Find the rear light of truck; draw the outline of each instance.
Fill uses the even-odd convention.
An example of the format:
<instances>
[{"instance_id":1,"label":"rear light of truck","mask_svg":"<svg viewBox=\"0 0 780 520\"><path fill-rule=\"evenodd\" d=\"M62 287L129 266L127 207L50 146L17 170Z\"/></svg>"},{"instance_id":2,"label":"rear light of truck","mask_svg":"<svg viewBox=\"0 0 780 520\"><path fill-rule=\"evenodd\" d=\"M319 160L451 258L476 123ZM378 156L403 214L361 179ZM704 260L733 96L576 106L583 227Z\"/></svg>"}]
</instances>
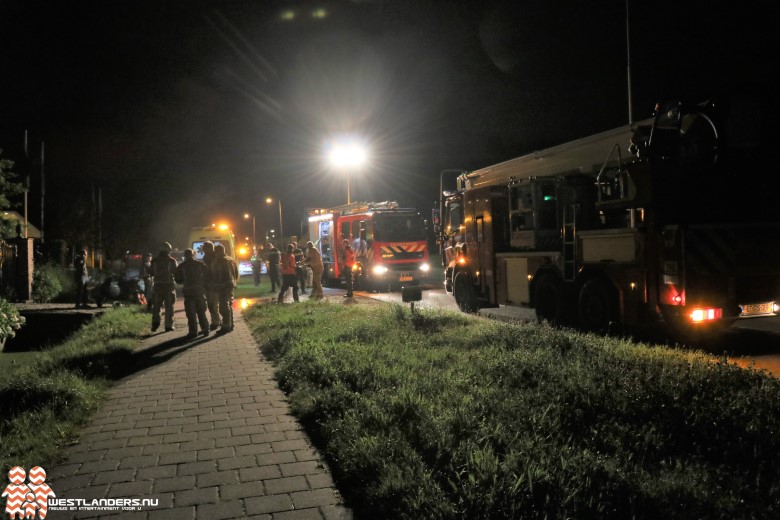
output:
<instances>
[{"instance_id":1,"label":"rear light of truck","mask_svg":"<svg viewBox=\"0 0 780 520\"><path fill-rule=\"evenodd\" d=\"M717 320L722 318L722 308L695 308L690 312L689 317L693 323L698 323L712 321Z\"/></svg>"}]
</instances>

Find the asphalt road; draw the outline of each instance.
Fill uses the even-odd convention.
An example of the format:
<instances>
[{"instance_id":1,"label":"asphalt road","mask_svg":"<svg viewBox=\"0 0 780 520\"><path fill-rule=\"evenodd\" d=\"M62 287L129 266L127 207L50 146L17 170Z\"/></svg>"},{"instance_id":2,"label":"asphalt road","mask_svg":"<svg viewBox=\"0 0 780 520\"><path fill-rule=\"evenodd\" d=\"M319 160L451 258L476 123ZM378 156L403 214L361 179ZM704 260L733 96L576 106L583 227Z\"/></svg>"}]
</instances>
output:
<instances>
[{"instance_id":1,"label":"asphalt road","mask_svg":"<svg viewBox=\"0 0 780 520\"><path fill-rule=\"evenodd\" d=\"M731 332L717 344L697 345L697 347L717 356L726 354L730 360L741 366L753 366L759 369L765 369L776 377L780 377L780 317L744 320L738 323ZM414 304L420 308L433 308L457 310L454 299L442 289L432 288L423 288L423 300ZM532 322L537 320L533 309L508 306L502 306L496 309L482 309L478 313L486 316ZM400 291L381 293L355 291L357 294L386 302L402 303Z\"/></svg>"}]
</instances>

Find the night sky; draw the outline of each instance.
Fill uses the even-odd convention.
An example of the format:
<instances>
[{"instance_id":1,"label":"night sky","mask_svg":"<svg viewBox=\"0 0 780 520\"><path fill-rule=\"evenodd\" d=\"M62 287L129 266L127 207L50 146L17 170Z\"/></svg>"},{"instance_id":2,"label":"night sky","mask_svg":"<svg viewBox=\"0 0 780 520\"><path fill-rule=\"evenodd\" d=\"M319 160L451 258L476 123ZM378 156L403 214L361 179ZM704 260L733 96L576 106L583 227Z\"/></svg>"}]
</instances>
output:
<instances>
[{"instance_id":1,"label":"night sky","mask_svg":"<svg viewBox=\"0 0 780 520\"><path fill-rule=\"evenodd\" d=\"M70 1L0 0L0 148L21 167L23 130L27 129L33 156L45 140L46 201L45 219L47 238L64 237L93 225L93 189L103 193L102 241L110 255L129 249L151 249L163 239L183 248L186 228L226 218L234 222L237 236L251 235L251 223L240 218L246 211L256 215L258 239L278 224L278 207L264 204L266 196L281 197L287 233L298 231L306 208L346 203L346 177L324 165L323 144L329 136L344 132L362 136L371 148L371 164L350 177L353 200L394 200L428 214L437 196L440 170L454 168L473 169L628 123L625 0L579 1L497 1L369 0L308 2L245 0ZM767 81L776 74L778 13L772 2L661 1L630 2L631 70L634 121L650 116L656 100L672 95L698 101L736 85ZM33 163L30 220L37 225L40 219L38 166Z\"/></svg>"}]
</instances>

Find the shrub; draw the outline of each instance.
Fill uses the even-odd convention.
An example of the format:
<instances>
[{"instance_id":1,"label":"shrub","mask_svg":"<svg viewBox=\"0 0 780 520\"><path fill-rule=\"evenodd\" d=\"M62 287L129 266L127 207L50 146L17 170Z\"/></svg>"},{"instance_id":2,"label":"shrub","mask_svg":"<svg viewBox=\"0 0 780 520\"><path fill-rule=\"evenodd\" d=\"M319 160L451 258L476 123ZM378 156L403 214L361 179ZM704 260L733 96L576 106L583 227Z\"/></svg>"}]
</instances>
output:
<instances>
[{"instance_id":1,"label":"shrub","mask_svg":"<svg viewBox=\"0 0 780 520\"><path fill-rule=\"evenodd\" d=\"M0 340L4 340L8 338L12 338L25 322L25 318L21 316L19 312L11 303L4 299L0 298Z\"/></svg>"},{"instance_id":2,"label":"shrub","mask_svg":"<svg viewBox=\"0 0 780 520\"><path fill-rule=\"evenodd\" d=\"M62 276L59 271L63 269L53 264L48 263L36 267L33 276L33 285L32 294L34 302L43 303L48 303L61 294L63 290L63 285L61 280Z\"/></svg>"}]
</instances>

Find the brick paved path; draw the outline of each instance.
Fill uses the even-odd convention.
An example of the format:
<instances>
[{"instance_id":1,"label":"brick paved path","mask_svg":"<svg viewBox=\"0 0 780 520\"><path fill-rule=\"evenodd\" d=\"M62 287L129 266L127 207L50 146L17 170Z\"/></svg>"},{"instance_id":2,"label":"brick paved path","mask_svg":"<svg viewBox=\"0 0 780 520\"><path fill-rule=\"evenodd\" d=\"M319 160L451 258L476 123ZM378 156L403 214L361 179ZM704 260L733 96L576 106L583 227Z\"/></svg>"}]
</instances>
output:
<instances>
[{"instance_id":1,"label":"brick paved path","mask_svg":"<svg viewBox=\"0 0 780 520\"><path fill-rule=\"evenodd\" d=\"M48 481L58 498L158 498L160 506L143 511L111 513L81 510L74 517L89 518L111 515L111 518L190 519L262 518L267 519L321 519L352 518L350 510L343 506L326 467L295 419L290 415L285 398L273 378L271 364L261 356L247 326L237 313L235 330L229 334L186 342L183 337L187 330L181 299L177 300L176 331L151 335L145 340L140 354L147 366L117 384L76 445L69 448L67 462L48 471ZM47 519L70 518L75 514L50 510Z\"/></svg>"}]
</instances>

